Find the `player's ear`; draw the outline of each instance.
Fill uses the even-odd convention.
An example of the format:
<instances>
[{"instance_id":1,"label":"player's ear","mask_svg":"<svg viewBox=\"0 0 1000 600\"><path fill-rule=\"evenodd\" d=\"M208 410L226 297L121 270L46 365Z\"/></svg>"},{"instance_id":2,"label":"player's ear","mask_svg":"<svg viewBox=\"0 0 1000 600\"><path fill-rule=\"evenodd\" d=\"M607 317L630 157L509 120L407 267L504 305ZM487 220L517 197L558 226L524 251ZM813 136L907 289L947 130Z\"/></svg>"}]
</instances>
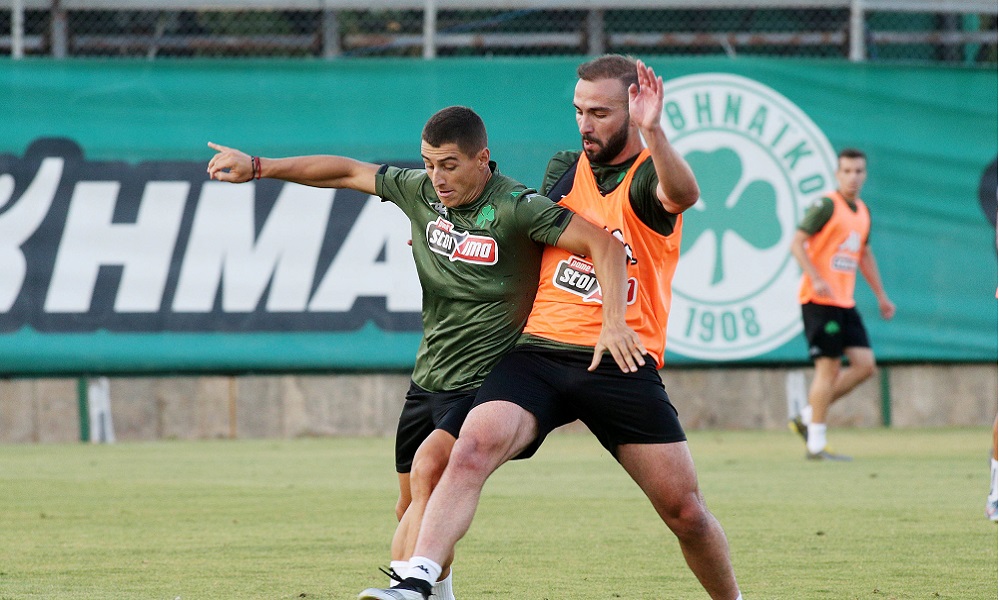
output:
<instances>
[{"instance_id":1,"label":"player's ear","mask_svg":"<svg viewBox=\"0 0 1000 600\"><path fill-rule=\"evenodd\" d=\"M476 158L480 169L484 168L488 168L490 159L490 151L488 147L485 147L477 153Z\"/></svg>"}]
</instances>

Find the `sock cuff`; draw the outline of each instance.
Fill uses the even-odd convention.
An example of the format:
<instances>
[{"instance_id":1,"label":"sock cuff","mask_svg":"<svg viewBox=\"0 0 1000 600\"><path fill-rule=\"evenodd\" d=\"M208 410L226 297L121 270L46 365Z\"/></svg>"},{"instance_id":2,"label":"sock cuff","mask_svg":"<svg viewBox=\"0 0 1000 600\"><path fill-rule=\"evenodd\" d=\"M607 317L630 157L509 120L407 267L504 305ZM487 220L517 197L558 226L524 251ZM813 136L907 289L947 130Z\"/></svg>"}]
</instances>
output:
<instances>
[{"instance_id":1,"label":"sock cuff","mask_svg":"<svg viewBox=\"0 0 1000 600\"><path fill-rule=\"evenodd\" d=\"M390 569L396 573L401 576L408 570L409 566L409 561L405 560L390 560Z\"/></svg>"},{"instance_id":2,"label":"sock cuff","mask_svg":"<svg viewBox=\"0 0 1000 600\"><path fill-rule=\"evenodd\" d=\"M443 569L440 565L431 559L419 556L412 556L409 562L409 568L404 578L414 577L425 581L432 586L435 584Z\"/></svg>"},{"instance_id":3,"label":"sock cuff","mask_svg":"<svg viewBox=\"0 0 1000 600\"><path fill-rule=\"evenodd\" d=\"M827 426L824 424L810 423L808 426L807 448L809 452L815 454L821 452L827 445L826 436Z\"/></svg>"},{"instance_id":4,"label":"sock cuff","mask_svg":"<svg viewBox=\"0 0 1000 600\"><path fill-rule=\"evenodd\" d=\"M454 599L452 588L452 574L449 570L449 574L444 578L434 583L432 590L434 596L445 600Z\"/></svg>"}]
</instances>

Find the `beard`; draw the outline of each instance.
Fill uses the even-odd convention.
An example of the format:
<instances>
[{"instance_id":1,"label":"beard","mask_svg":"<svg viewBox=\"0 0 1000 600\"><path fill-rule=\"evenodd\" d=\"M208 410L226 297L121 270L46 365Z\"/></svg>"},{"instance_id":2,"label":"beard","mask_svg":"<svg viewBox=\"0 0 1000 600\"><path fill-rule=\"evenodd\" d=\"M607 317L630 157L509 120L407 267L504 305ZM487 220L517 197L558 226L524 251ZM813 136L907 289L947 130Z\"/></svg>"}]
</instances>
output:
<instances>
[{"instance_id":1,"label":"beard","mask_svg":"<svg viewBox=\"0 0 1000 600\"><path fill-rule=\"evenodd\" d=\"M584 150L590 163L604 164L608 164L622 152L628 140L629 126L629 121L626 119L621 128L610 136L605 143L591 136L583 136L583 140L589 141L598 145L597 149L593 151Z\"/></svg>"}]
</instances>

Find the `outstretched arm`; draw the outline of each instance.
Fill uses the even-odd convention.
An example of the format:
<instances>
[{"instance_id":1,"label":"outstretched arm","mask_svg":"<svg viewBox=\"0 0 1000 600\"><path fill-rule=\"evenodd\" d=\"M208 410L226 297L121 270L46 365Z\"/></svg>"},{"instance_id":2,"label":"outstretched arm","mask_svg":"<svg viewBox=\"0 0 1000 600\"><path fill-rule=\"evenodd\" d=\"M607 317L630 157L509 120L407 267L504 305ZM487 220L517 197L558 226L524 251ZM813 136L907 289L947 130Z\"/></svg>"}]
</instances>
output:
<instances>
[{"instance_id":1,"label":"outstretched arm","mask_svg":"<svg viewBox=\"0 0 1000 600\"><path fill-rule=\"evenodd\" d=\"M657 196L667 211L674 214L679 214L696 203L701 193L693 173L688 164L673 147L669 142L660 124L664 101L663 80L641 61L637 60L638 87L634 83L629 89L629 112L632 122L638 126L649 149L658 179Z\"/></svg>"},{"instance_id":2,"label":"outstretched arm","mask_svg":"<svg viewBox=\"0 0 1000 600\"><path fill-rule=\"evenodd\" d=\"M314 155L275 159L259 158L260 173L256 173L257 178L273 178L315 187L332 188L347 188L375 195L375 177L380 165L358 161L347 157L324 155ZM208 146L217 152L208 163L207 172L212 179L234 183L241 183L249 181L254 178L256 166L252 162L251 156L239 150L210 142Z\"/></svg>"},{"instance_id":3,"label":"outstretched arm","mask_svg":"<svg viewBox=\"0 0 1000 600\"><path fill-rule=\"evenodd\" d=\"M591 371L596 369L605 350L609 351L623 372L634 372L645 363L643 356L646 350L638 336L626 323L625 316L627 301L627 260L623 244L607 232L574 213L569 224L557 241L556 246L573 253L590 257L594 263L597 277L602 293L602 330L595 348L592 363L587 369Z\"/></svg>"},{"instance_id":4,"label":"outstretched arm","mask_svg":"<svg viewBox=\"0 0 1000 600\"><path fill-rule=\"evenodd\" d=\"M875 294L879 305L880 313L883 319L889 320L894 316L896 308L894 304L889 298L884 289L873 251L870 246L866 244L863 251L858 265L863 275Z\"/></svg>"}]
</instances>

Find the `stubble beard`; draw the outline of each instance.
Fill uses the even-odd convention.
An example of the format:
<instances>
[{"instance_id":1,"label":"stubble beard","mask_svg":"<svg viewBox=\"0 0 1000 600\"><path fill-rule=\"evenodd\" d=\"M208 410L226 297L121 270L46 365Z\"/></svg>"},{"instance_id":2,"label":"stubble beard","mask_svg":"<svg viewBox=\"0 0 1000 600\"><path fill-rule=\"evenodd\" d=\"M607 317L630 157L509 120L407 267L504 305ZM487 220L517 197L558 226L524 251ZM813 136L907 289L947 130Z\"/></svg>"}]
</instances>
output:
<instances>
[{"instance_id":1,"label":"stubble beard","mask_svg":"<svg viewBox=\"0 0 1000 600\"><path fill-rule=\"evenodd\" d=\"M588 136L583 136L583 140L594 142L600 145L596 151L584 151L588 159L591 163L604 164L610 164L612 160L620 154L627 144L629 131L629 123L627 119L622 127L610 136L607 141L602 143L601 140Z\"/></svg>"}]
</instances>

